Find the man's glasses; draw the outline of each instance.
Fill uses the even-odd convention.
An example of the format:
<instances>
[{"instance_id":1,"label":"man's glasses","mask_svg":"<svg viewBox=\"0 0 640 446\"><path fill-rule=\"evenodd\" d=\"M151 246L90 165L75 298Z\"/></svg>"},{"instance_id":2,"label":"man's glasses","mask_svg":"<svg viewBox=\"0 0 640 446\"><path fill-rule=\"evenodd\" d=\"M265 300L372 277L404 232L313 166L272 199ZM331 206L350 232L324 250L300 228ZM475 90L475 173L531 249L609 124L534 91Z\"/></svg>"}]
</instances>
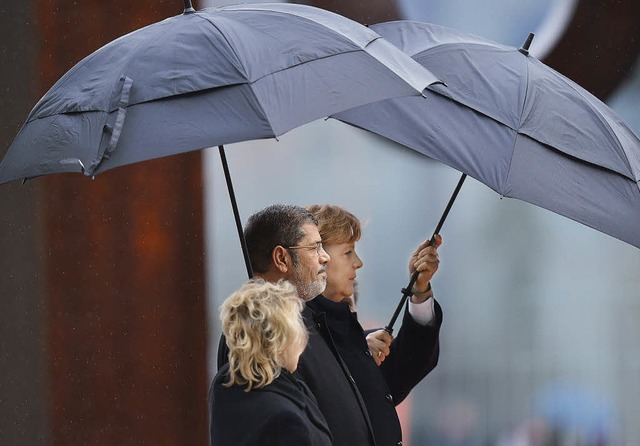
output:
<instances>
[{"instance_id":1,"label":"man's glasses","mask_svg":"<svg viewBox=\"0 0 640 446\"><path fill-rule=\"evenodd\" d=\"M319 255L324 251L322 242L318 242L310 245L305 245L291 246L286 249L309 249L307 250L315 249L317 254Z\"/></svg>"}]
</instances>

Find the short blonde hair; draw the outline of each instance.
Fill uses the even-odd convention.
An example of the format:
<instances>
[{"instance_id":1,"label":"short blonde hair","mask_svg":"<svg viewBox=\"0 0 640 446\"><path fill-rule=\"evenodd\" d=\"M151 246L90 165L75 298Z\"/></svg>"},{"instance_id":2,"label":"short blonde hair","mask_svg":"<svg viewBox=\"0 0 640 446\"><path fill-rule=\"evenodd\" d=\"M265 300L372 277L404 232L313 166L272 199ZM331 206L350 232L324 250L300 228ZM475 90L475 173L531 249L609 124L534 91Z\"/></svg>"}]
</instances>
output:
<instances>
[{"instance_id":1,"label":"short blonde hair","mask_svg":"<svg viewBox=\"0 0 640 446\"><path fill-rule=\"evenodd\" d=\"M361 236L361 221L354 215L340 206L334 205L324 204L322 205L311 205L306 207L318 220L318 228L323 244L330 245L330 244L351 243L357 242Z\"/></svg>"},{"instance_id":2,"label":"short blonde hair","mask_svg":"<svg viewBox=\"0 0 640 446\"><path fill-rule=\"evenodd\" d=\"M291 345L298 343L305 345L308 339L308 333L301 316L303 301L298 297L295 287L289 282L282 280L276 283L270 283L260 279L253 279L244 284L241 289L231 295L225 300L220 309L220 318L222 322L222 329L229 351L229 379L225 386L237 385L246 386L246 391L266 386L279 376Z\"/></svg>"}]
</instances>

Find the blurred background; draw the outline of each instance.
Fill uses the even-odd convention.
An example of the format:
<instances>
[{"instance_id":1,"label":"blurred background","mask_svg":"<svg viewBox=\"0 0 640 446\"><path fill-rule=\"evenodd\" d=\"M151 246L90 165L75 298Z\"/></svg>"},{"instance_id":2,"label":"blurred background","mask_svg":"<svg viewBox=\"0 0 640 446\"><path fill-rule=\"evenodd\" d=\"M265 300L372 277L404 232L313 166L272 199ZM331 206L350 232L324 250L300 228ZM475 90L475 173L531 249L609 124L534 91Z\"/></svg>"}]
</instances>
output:
<instances>
[{"instance_id":1,"label":"blurred background","mask_svg":"<svg viewBox=\"0 0 640 446\"><path fill-rule=\"evenodd\" d=\"M213 149L112 170L91 181L68 174L0 186L0 445L65 444L207 444L208 433L206 397L219 337L217 306L247 278L217 151ZM640 250L534 205L502 197L471 178L465 184L442 231L441 266L433 285L444 311L440 363L401 407L406 442L411 445L640 445L640 384ZM358 248L365 265L359 273L360 297L359 314L365 328L386 325L407 282L407 259L417 244L430 236L459 178L459 173L404 148L329 119L295 129L279 139L227 145L227 155L243 223L250 214L272 203L334 203L348 208L366 223ZM640 134L640 6L631 0L541 0L537 2L498 0L319 0L306 3L339 12L365 24L403 18L442 24L518 47L531 30L536 33L531 53L577 82L613 107L636 132ZM163 0L147 3L52 0L27 0L0 5L1 156L38 98L77 61L110 40L142 26L182 12L182 2ZM196 7L233 3L201 0Z\"/></svg>"}]
</instances>

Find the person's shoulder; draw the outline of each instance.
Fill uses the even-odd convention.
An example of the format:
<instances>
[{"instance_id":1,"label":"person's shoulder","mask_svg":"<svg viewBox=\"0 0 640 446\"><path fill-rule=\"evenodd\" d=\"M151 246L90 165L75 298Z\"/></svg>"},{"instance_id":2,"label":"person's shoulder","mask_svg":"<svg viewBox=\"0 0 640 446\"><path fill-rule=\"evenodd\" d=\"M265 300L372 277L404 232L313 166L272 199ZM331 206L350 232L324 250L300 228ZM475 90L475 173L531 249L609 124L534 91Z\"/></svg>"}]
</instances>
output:
<instances>
[{"instance_id":1,"label":"person's shoulder","mask_svg":"<svg viewBox=\"0 0 640 446\"><path fill-rule=\"evenodd\" d=\"M263 392L267 393L271 393L285 399L291 399L301 393L302 391L295 376L286 370L282 370L280 375L270 384L259 389Z\"/></svg>"},{"instance_id":2,"label":"person's shoulder","mask_svg":"<svg viewBox=\"0 0 640 446\"><path fill-rule=\"evenodd\" d=\"M210 398L211 402L214 407L224 407L229 410L236 409L240 409L245 410L250 407L250 412L254 415L263 418L271 417L277 411L288 410L292 411L299 410L300 408L295 396L289 394L290 390L277 385L272 384L247 391L245 386L237 385L228 386L224 385L224 381L216 381L213 385Z\"/></svg>"},{"instance_id":3,"label":"person's shoulder","mask_svg":"<svg viewBox=\"0 0 640 446\"><path fill-rule=\"evenodd\" d=\"M215 389L222 387L227 388L222 384L228 381L229 375L229 364L227 363L222 366L215 375L212 381L211 387Z\"/></svg>"}]
</instances>

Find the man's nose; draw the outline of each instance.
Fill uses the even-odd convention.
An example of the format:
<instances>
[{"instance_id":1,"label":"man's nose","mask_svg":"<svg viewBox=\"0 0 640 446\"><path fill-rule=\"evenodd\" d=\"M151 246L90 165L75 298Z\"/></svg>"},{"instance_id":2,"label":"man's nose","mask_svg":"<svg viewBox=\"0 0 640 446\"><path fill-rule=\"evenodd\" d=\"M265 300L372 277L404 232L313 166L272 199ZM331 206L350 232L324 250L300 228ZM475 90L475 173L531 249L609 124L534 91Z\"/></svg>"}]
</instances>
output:
<instances>
[{"instance_id":1,"label":"man's nose","mask_svg":"<svg viewBox=\"0 0 640 446\"><path fill-rule=\"evenodd\" d=\"M319 255L319 260L321 264L323 264L328 263L331 259L328 253L322 248Z\"/></svg>"},{"instance_id":2,"label":"man's nose","mask_svg":"<svg viewBox=\"0 0 640 446\"><path fill-rule=\"evenodd\" d=\"M356 259L354 263L355 270L361 268L363 265L363 263L359 256L356 253Z\"/></svg>"}]
</instances>

